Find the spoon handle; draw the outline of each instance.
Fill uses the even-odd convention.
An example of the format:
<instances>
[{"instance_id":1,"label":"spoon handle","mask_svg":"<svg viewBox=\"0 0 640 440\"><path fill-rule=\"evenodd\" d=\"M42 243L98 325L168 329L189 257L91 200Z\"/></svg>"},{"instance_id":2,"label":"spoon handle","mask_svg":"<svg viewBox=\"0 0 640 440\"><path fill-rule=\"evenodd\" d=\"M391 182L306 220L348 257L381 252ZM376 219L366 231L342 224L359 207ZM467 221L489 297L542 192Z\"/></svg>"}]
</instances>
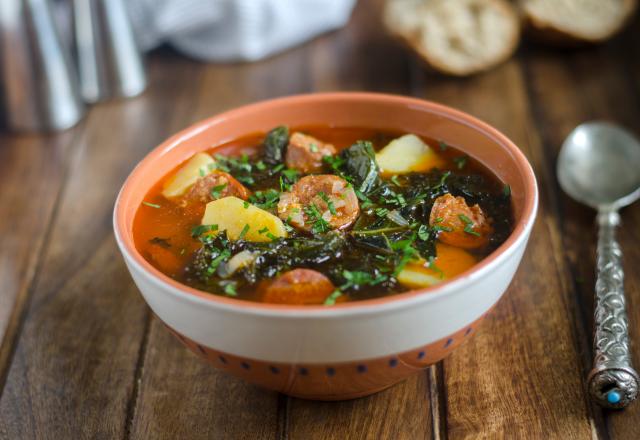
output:
<instances>
[{"instance_id":1,"label":"spoon handle","mask_svg":"<svg viewBox=\"0 0 640 440\"><path fill-rule=\"evenodd\" d=\"M625 307L624 286L624 275L621 261L622 251L615 238L615 230L620 221L618 213L612 210L601 210L598 215L599 230L597 252L597 266L596 299L594 318L594 356L593 367L588 377L589 390L593 398L602 406L610 408L624 408L637 397L640 378L632 367L629 344L628 323Z\"/></svg>"}]
</instances>

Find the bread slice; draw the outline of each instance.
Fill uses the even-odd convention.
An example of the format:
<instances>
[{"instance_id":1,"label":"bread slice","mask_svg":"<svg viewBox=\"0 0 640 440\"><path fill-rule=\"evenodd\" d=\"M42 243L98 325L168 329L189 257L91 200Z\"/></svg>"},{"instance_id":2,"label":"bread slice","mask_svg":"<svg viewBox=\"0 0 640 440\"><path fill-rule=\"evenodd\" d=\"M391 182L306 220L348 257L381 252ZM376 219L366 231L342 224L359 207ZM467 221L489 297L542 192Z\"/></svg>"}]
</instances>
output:
<instances>
[{"instance_id":1,"label":"bread slice","mask_svg":"<svg viewBox=\"0 0 640 440\"><path fill-rule=\"evenodd\" d=\"M391 34L399 38L420 55L429 66L443 73L459 76L465 76L486 70L502 62L511 56L518 45L520 30L520 19L511 4L503 0L387 0L384 11L383 21Z\"/></svg>"},{"instance_id":2,"label":"bread slice","mask_svg":"<svg viewBox=\"0 0 640 440\"><path fill-rule=\"evenodd\" d=\"M571 45L582 43L595 43L603 41L611 37L621 30L637 8L637 0L519 0L519 5L523 13L527 33L540 40L552 43Z\"/></svg>"}]
</instances>

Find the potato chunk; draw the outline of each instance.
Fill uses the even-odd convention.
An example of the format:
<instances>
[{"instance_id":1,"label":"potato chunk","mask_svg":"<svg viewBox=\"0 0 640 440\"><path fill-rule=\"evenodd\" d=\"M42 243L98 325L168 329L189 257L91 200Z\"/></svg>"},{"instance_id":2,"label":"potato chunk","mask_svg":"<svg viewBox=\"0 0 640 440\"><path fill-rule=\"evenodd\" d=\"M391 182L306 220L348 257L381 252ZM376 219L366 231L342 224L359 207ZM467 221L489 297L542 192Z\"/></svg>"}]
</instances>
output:
<instances>
[{"instance_id":1,"label":"potato chunk","mask_svg":"<svg viewBox=\"0 0 640 440\"><path fill-rule=\"evenodd\" d=\"M244 229L243 239L256 242L268 242L273 238L286 237L287 233L283 222L276 216L236 197L228 196L208 203L201 221L202 225L217 225L217 231L226 230L228 238L232 240L238 240Z\"/></svg>"},{"instance_id":2,"label":"potato chunk","mask_svg":"<svg viewBox=\"0 0 640 440\"><path fill-rule=\"evenodd\" d=\"M411 288L420 288L429 287L460 274L472 267L477 261L475 257L465 250L441 243L436 243L436 257L431 265L424 260L417 262L408 264L397 276L398 281L406 287Z\"/></svg>"},{"instance_id":3,"label":"potato chunk","mask_svg":"<svg viewBox=\"0 0 640 440\"><path fill-rule=\"evenodd\" d=\"M214 160L208 153L198 153L193 156L170 178L164 183L163 188L162 195L167 198L173 198L178 197L184 194L195 184L198 179L210 173L213 168Z\"/></svg>"},{"instance_id":4,"label":"potato chunk","mask_svg":"<svg viewBox=\"0 0 640 440\"><path fill-rule=\"evenodd\" d=\"M437 167L443 167L444 161L439 155L417 136L412 134L407 134L392 141L376 154L376 160L383 175L404 174L412 172L424 172Z\"/></svg>"}]
</instances>

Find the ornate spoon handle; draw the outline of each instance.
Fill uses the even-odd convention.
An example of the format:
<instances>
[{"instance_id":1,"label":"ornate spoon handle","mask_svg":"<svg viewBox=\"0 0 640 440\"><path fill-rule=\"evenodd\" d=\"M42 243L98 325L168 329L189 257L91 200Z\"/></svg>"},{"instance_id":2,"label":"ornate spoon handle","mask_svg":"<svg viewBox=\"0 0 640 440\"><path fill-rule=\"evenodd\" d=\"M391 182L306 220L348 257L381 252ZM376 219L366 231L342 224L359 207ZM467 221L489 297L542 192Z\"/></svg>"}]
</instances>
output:
<instances>
[{"instance_id":1,"label":"ornate spoon handle","mask_svg":"<svg viewBox=\"0 0 640 440\"><path fill-rule=\"evenodd\" d=\"M601 211L598 215L599 231L597 251L597 266L596 299L594 317L594 358L593 367L588 377L589 390L593 398L602 406L612 408L623 408L637 398L640 379L631 364L627 317L625 309L624 284L624 276L621 260L622 253L619 245L615 239L615 229L620 220L617 211Z\"/></svg>"}]
</instances>

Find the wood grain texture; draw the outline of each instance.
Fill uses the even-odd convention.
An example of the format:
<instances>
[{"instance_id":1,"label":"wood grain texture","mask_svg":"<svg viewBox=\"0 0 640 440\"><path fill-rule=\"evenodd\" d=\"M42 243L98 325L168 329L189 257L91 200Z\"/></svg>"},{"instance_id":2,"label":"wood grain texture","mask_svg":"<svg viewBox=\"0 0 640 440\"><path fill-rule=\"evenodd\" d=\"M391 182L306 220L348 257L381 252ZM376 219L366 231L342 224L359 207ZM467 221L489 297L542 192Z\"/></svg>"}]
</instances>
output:
<instances>
[{"instance_id":1,"label":"wood grain texture","mask_svg":"<svg viewBox=\"0 0 640 440\"><path fill-rule=\"evenodd\" d=\"M347 435L353 439L405 439L409 440L431 438L431 425L429 399L429 382L426 374L419 374L412 377L398 385L369 397L341 402L315 402L298 399L291 399L288 412L289 420L288 434L291 439L344 439Z\"/></svg>"},{"instance_id":2,"label":"wood grain texture","mask_svg":"<svg viewBox=\"0 0 640 440\"><path fill-rule=\"evenodd\" d=\"M0 217L0 289L0 386L4 381L5 367L11 354L15 336L19 329L30 287L41 259L41 254L49 228L51 217L55 208L73 149L73 141L83 131L84 125L80 126L63 134L46 136L32 136L3 134L0 138Z\"/></svg>"},{"instance_id":3,"label":"wood grain texture","mask_svg":"<svg viewBox=\"0 0 640 440\"><path fill-rule=\"evenodd\" d=\"M607 46L581 51L564 58L564 63L559 63L555 55L538 52L531 55L525 63L530 91L535 100L535 110L542 126L546 153L547 167L551 167L563 140L575 125L588 120L606 120L623 125L640 137L637 122L640 117L639 96L632 71L640 66L636 60L635 65L627 64L626 59L636 59L640 52L637 46L622 38L611 42ZM593 311L595 272L595 212L573 201L561 191L555 181L553 191L557 195L556 202L565 259L572 275L572 287L578 307L574 322L585 327L584 352L589 355L584 357L583 372L585 377L591 367L591 333L593 326ZM640 220L640 205L636 204L622 210L623 225L618 231L618 238L623 250L630 333L635 367L640 366L640 349L638 345L640 316L638 296L640 289L640 275L635 268L640 258L640 229L636 226ZM603 434L615 438L640 438L640 407L636 404L623 411L603 411L594 406L594 410L604 421L606 430ZM585 68L593 63L601 66L596 73ZM552 94L547 84L552 79L557 86ZM640 23L636 22L636 32L627 36L637 38Z\"/></svg>"},{"instance_id":4,"label":"wood grain texture","mask_svg":"<svg viewBox=\"0 0 640 440\"><path fill-rule=\"evenodd\" d=\"M565 316L571 312L568 273L562 262L553 257L561 253L561 244L557 241L558 233L548 195L551 175L541 153L541 144L531 117L524 81L518 61L514 60L488 74L469 79L463 84L446 79L422 81L423 96L463 109L494 125L515 141L532 163L537 176L541 194L540 210L523 263L508 291L477 336L444 362L447 403L447 430L449 438L590 438L593 423L583 391L580 363L580 348L575 330Z\"/></svg>"},{"instance_id":5,"label":"wood grain texture","mask_svg":"<svg viewBox=\"0 0 640 440\"><path fill-rule=\"evenodd\" d=\"M103 105L94 109L86 122L87 130L80 138L56 214L39 273L0 400L0 436L9 439L32 438L118 438L124 435L128 408L133 388L139 351L149 317L149 313L120 259L112 233L111 219L114 200L120 186L134 164L155 144L174 130L171 121L180 111L180 96L187 102L193 99L189 88L167 87L166 78L189 78L189 66L181 66L179 73L164 69L162 77L153 77L157 92L134 100Z\"/></svg>"}]
</instances>

